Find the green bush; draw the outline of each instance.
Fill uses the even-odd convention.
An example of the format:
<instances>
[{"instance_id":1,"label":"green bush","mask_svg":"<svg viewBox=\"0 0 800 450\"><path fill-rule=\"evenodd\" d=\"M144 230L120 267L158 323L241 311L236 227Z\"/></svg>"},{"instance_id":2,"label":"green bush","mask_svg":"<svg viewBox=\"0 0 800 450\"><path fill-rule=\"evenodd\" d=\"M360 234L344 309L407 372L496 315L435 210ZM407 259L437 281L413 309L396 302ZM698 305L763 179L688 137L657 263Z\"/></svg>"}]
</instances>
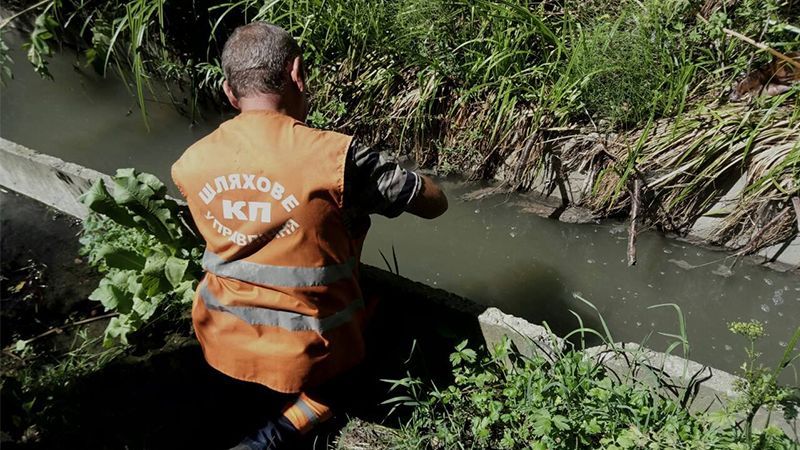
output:
<instances>
[{"instance_id":1,"label":"green bush","mask_svg":"<svg viewBox=\"0 0 800 450\"><path fill-rule=\"evenodd\" d=\"M576 350L556 351L551 355L521 356L506 340L489 355L481 356L462 343L451 356L454 383L442 389L415 379L398 380L393 387L404 386L412 390L412 396L399 398L406 404L414 407L411 420L401 429L391 448L412 449L592 449L797 449L797 444L773 425L751 435L749 422L743 425L740 417L754 405L748 401L745 409L735 401L730 408L711 413L690 413L689 408L699 377L683 389L671 392L662 386L675 386L655 369L639 362L635 351L615 349L611 353L631 362L632 372L616 371ZM631 376L637 370L661 381L653 383ZM755 407L774 406L778 403L760 402ZM739 386L744 389L743 398L751 399L746 386Z\"/></svg>"}]
</instances>

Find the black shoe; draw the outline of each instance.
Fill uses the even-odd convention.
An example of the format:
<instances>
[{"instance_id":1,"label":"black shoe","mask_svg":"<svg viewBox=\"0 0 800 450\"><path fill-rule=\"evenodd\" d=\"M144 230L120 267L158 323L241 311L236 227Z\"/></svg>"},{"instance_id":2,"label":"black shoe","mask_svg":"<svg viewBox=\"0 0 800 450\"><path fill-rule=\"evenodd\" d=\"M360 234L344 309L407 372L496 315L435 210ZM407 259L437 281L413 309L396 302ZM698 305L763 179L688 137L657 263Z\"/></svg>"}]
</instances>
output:
<instances>
[{"instance_id":1,"label":"black shoe","mask_svg":"<svg viewBox=\"0 0 800 450\"><path fill-rule=\"evenodd\" d=\"M298 440L299 434L297 430L286 417L282 416L279 419L271 421L266 425L245 438L236 446L229 450L290 450Z\"/></svg>"}]
</instances>

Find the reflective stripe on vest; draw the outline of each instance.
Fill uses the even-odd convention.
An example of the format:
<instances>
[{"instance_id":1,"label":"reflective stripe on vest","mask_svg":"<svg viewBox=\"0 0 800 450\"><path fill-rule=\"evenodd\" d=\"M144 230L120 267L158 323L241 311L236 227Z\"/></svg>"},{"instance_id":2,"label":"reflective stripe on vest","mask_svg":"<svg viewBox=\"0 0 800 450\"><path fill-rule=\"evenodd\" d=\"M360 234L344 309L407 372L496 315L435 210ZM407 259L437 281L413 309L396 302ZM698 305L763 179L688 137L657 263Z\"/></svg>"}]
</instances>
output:
<instances>
[{"instance_id":1,"label":"reflective stripe on vest","mask_svg":"<svg viewBox=\"0 0 800 450\"><path fill-rule=\"evenodd\" d=\"M320 334L337 327L351 320L357 311L364 308L364 299L355 300L343 309L327 317L319 318L288 311L276 310L267 308L248 306L231 306L222 304L209 290L204 280L200 285L199 295L207 308L232 314L238 318L252 325L262 325L279 327L289 331L314 331Z\"/></svg>"},{"instance_id":2,"label":"reflective stripe on vest","mask_svg":"<svg viewBox=\"0 0 800 450\"><path fill-rule=\"evenodd\" d=\"M295 404L303 413L308 420L312 426L317 424L319 422L319 418L310 407L303 399L299 398L298 399Z\"/></svg>"},{"instance_id":3,"label":"reflective stripe on vest","mask_svg":"<svg viewBox=\"0 0 800 450\"><path fill-rule=\"evenodd\" d=\"M203 257L203 269L219 276L236 279L247 282L264 285L287 287L304 287L326 285L342 279L347 279L353 277L353 270L356 264L356 258L350 258L344 263L319 267L301 267L268 265L239 260L227 262L212 252L206 250Z\"/></svg>"}]
</instances>

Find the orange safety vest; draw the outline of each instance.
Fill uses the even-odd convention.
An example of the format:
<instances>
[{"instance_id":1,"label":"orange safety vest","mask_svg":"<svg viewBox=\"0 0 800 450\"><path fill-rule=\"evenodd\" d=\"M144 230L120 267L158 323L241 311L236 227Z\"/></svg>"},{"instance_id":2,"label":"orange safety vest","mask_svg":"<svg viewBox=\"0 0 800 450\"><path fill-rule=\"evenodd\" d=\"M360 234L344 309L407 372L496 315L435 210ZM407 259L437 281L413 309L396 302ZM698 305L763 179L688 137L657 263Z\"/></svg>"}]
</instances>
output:
<instances>
[{"instance_id":1,"label":"orange safety vest","mask_svg":"<svg viewBox=\"0 0 800 450\"><path fill-rule=\"evenodd\" d=\"M344 168L351 137L337 133L312 129L301 122L275 112L253 111L242 113L190 147L172 167L172 177L186 199L192 215L207 244L202 266L207 271L196 292L192 313L194 328L209 365L234 378L259 383L279 392L292 393L319 384L356 365L364 357L363 327L364 303L358 281L358 265L364 236L350 236L342 211Z\"/></svg>"}]
</instances>

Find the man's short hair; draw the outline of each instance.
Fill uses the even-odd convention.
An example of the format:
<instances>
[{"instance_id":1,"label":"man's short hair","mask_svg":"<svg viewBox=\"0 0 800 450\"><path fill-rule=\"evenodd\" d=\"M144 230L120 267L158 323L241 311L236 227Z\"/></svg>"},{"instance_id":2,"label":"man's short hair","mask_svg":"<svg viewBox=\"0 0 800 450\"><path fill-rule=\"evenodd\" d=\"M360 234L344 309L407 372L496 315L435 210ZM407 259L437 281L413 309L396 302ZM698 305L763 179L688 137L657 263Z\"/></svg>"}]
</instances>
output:
<instances>
[{"instance_id":1,"label":"man's short hair","mask_svg":"<svg viewBox=\"0 0 800 450\"><path fill-rule=\"evenodd\" d=\"M289 65L295 58L301 54L300 47L290 34L280 27L264 22L256 22L236 28L225 44L222 53L222 68L226 79L236 97L241 97L261 93L275 93L280 92L288 78Z\"/></svg>"}]
</instances>

